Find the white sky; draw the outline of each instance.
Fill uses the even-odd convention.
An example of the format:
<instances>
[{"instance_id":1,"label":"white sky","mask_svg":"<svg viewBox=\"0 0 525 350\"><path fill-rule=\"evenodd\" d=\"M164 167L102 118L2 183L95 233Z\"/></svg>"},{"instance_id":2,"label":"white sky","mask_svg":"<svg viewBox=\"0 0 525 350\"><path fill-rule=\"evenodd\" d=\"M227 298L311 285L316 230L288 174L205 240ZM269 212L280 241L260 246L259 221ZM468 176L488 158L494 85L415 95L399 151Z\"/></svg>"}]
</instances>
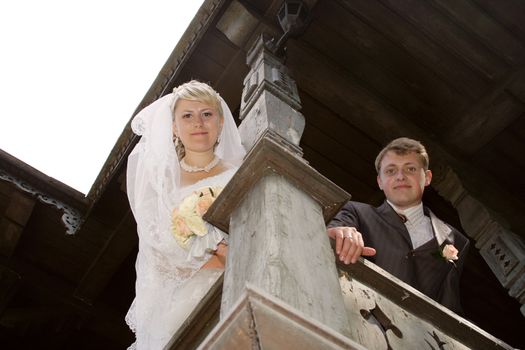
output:
<instances>
[{"instance_id":1,"label":"white sky","mask_svg":"<svg viewBox=\"0 0 525 350\"><path fill-rule=\"evenodd\" d=\"M202 0L19 0L0 2L0 148L48 175L86 194L90 188L127 122L156 77L201 4Z\"/></svg>"}]
</instances>

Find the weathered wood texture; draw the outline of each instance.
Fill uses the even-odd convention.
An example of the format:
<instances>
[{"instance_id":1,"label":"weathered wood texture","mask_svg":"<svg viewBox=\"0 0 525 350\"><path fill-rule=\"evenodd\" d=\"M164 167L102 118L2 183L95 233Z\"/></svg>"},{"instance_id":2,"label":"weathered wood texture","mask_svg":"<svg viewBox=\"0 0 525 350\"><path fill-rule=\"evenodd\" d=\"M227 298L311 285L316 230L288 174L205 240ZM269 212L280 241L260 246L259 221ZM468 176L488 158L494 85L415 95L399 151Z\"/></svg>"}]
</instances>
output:
<instances>
[{"instance_id":1,"label":"weathered wood texture","mask_svg":"<svg viewBox=\"0 0 525 350\"><path fill-rule=\"evenodd\" d=\"M325 218L332 216L334 208L340 206L341 201L329 201L325 199L344 196L344 191L337 189L300 158L301 152L297 149L304 126L304 117L296 111L300 107L297 87L287 74L286 69L269 49L267 36L261 35L248 54L248 61L252 69L245 79L241 108L242 123L239 128L244 147L250 150L239 172L221 194L228 198L232 192L243 193L244 197L240 200L219 202L224 207L229 207L232 213L222 217L230 220L229 251L221 307L221 315L226 315L240 299L247 284L254 285L342 334L346 334L348 327L346 318L339 307L342 301L330 258L331 252L325 232ZM285 339L276 335L275 323L269 329L260 326L271 320L278 321L276 315L262 313L260 319L258 341L262 347L275 348L282 346ZM301 339L300 334L283 332L296 342ZM292 328L287 320L283 320L281 329ZM246 173L261 174L257 177L242 177Z\"/></svg>"},{"instance_id":2,"label":"weathered wood texture","mask_svg":"<svg viewBox=\"0 0 525 350\"><path fill-rule=\"evenodd\" d=\"M250 349L254 350L267 349L295 349L314 350L319 349L342 350L364 350L365 348L336 332L332 329L294 308L255 286L248 286L244 291L242 296L230 312L208 336L198 349L225 349Z\"/></svg>"},{"instance_id":3,"label":"weathered wood texture","mask_svg":"<svg viewBox=\"0 0 525 350\"><path fill-rule=\"evenodd\" d=\"M253 284L344 335L348 327L345 316L341 314L340 306L342 301L332 259L332 254L325 231L325 226L321 207L312 198L289 182L283 175L271 174L263 177L247 192L243 200L231 216L229 248L221 309L223 315L230 311L242 294L246 283Z\"/></svg>"},{"instance_id":4,"label":"weathered wood texture","mask_svg":"<svg viewBox=\"0 0 525 350\"><path fill-rule=\"evenodd\" d=\"M251 149L262 135L268 130L272 130L295 145L299 145L300 140L303 132L305 123L303 115L293 108L288 105L283 103L279 98L269 91L264 91L259 96L239 127L239 132L243 135L242 142L245 149Z\"/></svg>"},{"instance_id":5,"label":"weathered wood texture","mask_svg":"<svg viewBox=\"0 0 525 350\"><path fill-rule=\"evenodd\" d=\"M509 350L513 348L465 319L457 315L382 269L376 265L365 260L361 260L355 264L349 266L337 264L342 273L340 278L341 288L350 324L351 337L369 349L417 349L434 348L459 349L504 349Z\"/></svg>"}]
</instances>

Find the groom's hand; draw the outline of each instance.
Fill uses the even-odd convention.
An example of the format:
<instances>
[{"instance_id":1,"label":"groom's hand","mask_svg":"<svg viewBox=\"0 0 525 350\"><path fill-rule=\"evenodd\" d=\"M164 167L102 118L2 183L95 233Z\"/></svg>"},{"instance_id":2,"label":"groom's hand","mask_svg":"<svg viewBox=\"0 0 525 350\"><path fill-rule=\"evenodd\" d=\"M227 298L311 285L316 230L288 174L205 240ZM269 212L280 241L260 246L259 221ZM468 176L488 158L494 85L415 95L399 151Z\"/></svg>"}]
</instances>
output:
<instances>
[{"instance_id":1,"label":"groom's hand","mask_svg":"<svg viewBox=\"0 0 525 350\"><path fill-rule=\"evenodd\" d=\"M328 236L336 241L335 251L341 261L347 264L356 262L360 256L372 256L376 254L376 249L369 247L365 247L364 244L361 233L354 227L334 227L326 229Z\"/></svg>"}]
</instances>

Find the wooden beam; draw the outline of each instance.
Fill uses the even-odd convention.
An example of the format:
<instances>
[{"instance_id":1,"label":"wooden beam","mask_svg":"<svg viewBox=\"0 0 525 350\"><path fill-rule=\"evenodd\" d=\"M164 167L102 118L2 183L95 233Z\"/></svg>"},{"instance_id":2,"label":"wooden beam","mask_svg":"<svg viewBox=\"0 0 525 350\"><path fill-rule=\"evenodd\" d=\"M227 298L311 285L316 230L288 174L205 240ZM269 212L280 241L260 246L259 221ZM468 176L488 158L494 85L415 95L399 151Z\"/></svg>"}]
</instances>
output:
<instances>
[{"instance_id":1,"label":"wooden beam","mask_svg":"<svg viewBox=\"0 0 525 350\"><path fill-rule=\"evenodd\" d=\"M312 126L313 127L306 128L302 138L302 144L307 145L319 152L321 156L341 169L347 168L350 163L352 170L351 175L354 179L354 187L370 187L371 183L375 183L375 172L372 164L369 161L368 163L356 154L348 151L348 148L343 144L338 142L339 140L330 137L324 132Z\"/></svg>"},{"instance_id":2,"label":"wooden beam","mask_svg":"<svg viewBox=\"0 0 525 350\"><path fill-rule=\"evenodd\" d=\"M367 135L381 146L397 136L411 135L415 137L425 136L424 132L390 106L385 104L380 96L375 95L364 87L345 69L328 60L316 50L301 42L292 39L288 44L288 65L298 86L319 101L330 111L338 115L350 125Z\"/></svg>"},{"instance_id":3,"label":"wooden beam","mask_svg":"<svg viewBox=\"0 0 525 350\"><path fill-rule=\"evenodd\" d=\"M463 155L472 155L489 142L525 112L525 103L516 98L511 94L506 91L509 87L517 87L516 92L520 93L519 89L524 83L515 83L521 76L512 70L502 81L491 89L488 93L481 97L478 102L473 104L471 108L458 115L457 120L443 137L443 141L453 149Z\"/></svg>"},{"instance_id":4,"label":"wooden beam","mask_svg":"<svg viewBox=\"0 0 525 350\"><path fill-rule=\"evenodd\" d=\"M522 20L525 18L525 3L520 0L508 0L504 1L482 0L475 0L473 1L478 6L484 10L484 12L493 18L504 26L506 30L523 42L525 39L525 21Z\"/></svg>"},{"instance_id":5,"label":"wooden beam","mask_svg":"<svg viewBox=\"0 0 525 350\"><path fill-rule=\"evenodd\" d=\"M301 39L307 42L321 52L325 52L350 71L361 81L365 81L388 100L399 100L393 105L400 106L407 104L400 110L414 111L425 106L430 106L431 113L440 116L439 120L432 120L432 122L446 123L446 116L452 117L453 112L460 109L472 100L472 92L466 93L456 86L458 82L448 77L441 76L435 72L441 67L429 66L419 60L401 47L394 41L386 37L376 30L372 24L368 24L343 6L333 1L326 1L319 5L316 12L316 20ZM421 118L419 114L417 118L423 121L429 118ZM312 32L319 32L310 39ZM407 92L400 93L396 90L402 90ZM401 97L408 94L408 98Z\"/></svg>"},{"instance_id":6,"label":"wooden beam","mask_svg":"<svg viewBox=\"0 0 525 350\"><path fill-rule=\"evenodd\" d=\"M12 270L4 266L0 265L0 315L2 314L9 302L11 298L14 294L18 288L20 283L21 278L19 274Z\"/></svg>"},{"instance_id":7,"label":"wooden beam","mask_svg":"<svg viewBox=\"0 0 525 350\"><path fill-rule=\"evenodd\" d=\"M12 194L8 205L0 221L0 254L6 257L10 257L14 252L19 240L33 210L36 201L34 198L16 189Z\"/></svg>"},{"instance_id":8,"label":"wooden beam","mask_svg":"<svg viewBox=\"0 0 525 350\"><path fill-rule=\"evenodd\" d=\"M4 267L10 269L15 272L21 277L19 291L26 298L33 301L37 304L44 305L48 304L55 305L68 305L69 307L78 311L85 312L88 306L71 297L75 287L65 280L54 275L27 261L15 255L8 260L4 258L0 260Z\"/></svg>"},{"instance_id":9,"label":"wooden beam","mask_svg":"<svg viewBox=\"0 0 525 350\"><path fill-rule=\"evenodd\" d=\"M116 228L111 234L107 241L82 278L77 287L74 293L75 297L91 305L94 300L98 297L110 281L115 272L120 268L122 263L137 245L138 239L136 232L136 224L131 211L129 209Z\"/></svg>"},{"instance_id":10,"label":"wooden beam","mask_svg":"<svg viewBox=\"0 0 525 350\"><path fill-rule=\"evenodd\" d=\"M113 305L105 305L101 303L94 305L88 305L73 296L74 286L59 278L46 272L31 264L16 257L7 260L3 259L2 271L8 269L14 272L17 276L11 276L10 280L15 280L14 286L21 297L27 300L26 305L41 305L38 309L27 308L23 309L11 308L8 314L11 320L18 319L21 323L23 314L30 318L39 314L39 310L50 308L62 316L68 316L69 323L74 322L77 329L86 327L108 338L121 341L129 341L128 346L132 341L131 334L123 319L123 315L114 310ZM0 290L6 285L0 281ZM9 320L0 321L0 323L9 322ZM12 319L9 315L16 316Z\"/></svg>"},{"instance_id":11,"label":"wooden beam","mask_svg":"<svg viewBox=\"0 0 525 350\"><path fill-rule=\"evenodd\" d=\"M514 79L509 84L506 88L506 92L510 94L514 97L520 101L525 104L525 66L523 66L514 73Z\"/></svg>"},{"instance_id":12,"label":"wooden beam","mask_svg":"<svg viewBox=\"0 0 525 350\"><path fill-rule=\"evenodd\" d=\"M302 109L305 114L306 124L306 130L311 126L327 133L338 142L344 145L364 161L369 165L360 164L367 167L375 173L374 164L374 159L383 146L376 140L355 127L344 117L327 108L323 103L315 99L316 98L299 88L299 94L301 98Z\"/></svg>"},{"instance_id":13,"label":"wooden beam","mask_svg":"<svg viewBox=\"0 0 525 350\"><path fill-rule=\"evenodd\" d=\"M523 64L525 57L525 46L510 33L506 30L505 25L497 22L491 13L486 12L478 6L473 1L463 1L433 0L433 5L440 10L448 14L448 16L460 25L472 35L481 40L483 44L491 49L493 53L500 56L509 64L514 66Z\"/></svg>"},{"instance_id":14,"label":"wooden beam","mask_svg":"<svg viewBox=\"0 0 525 350\"><path fill-rule=\"evenodd\" d=\"M434 42L438 43L441 47L441 51L446 51L451 53L471 68L477 74L490 81L497 80L506 73L508 67L503 60L478 42L474 36L466 32L452 21L449 16L445 16L442 12L436 10L431 3L426 1L412 0L397 1L393 0L379 0L400 17L405 19L414 26L414 31L421 32ZM473 18L469 13L468 18Z\"/></svg>"},{"instance_id":15,"label":"wooden beam","mask_svg":"<svg viewBox=\"0 0 525 350\"><path fill-rule=\"evenodd\" d=\"M55 305L49 305L45 306L32 306L16 307L10 308L3 313L0 319L0 325L10 329L15 329L19 332L23 333L27 332L30 335L41 330L49 330L51 329L57 332L61 331L65 328L72 328L78 325L78 318L71 311Z\"/></svg>"},{"instance_id":16,"label":"wooden beam","mask_svg":"<svg viewBox=\"0 0 525 350\"><path fill-rule=\"evenodd\" d=\"M430 40L413 26L405 21L400 20L398 15L394 13L388 8L384 6L378 1L359 0L345 1L339 1L340 4L358 17L364 22L376 30L382 35L398 45L418 61L427 66L432 67L436 74L468 96L474 97L479 97L486 89L488 85L488 81L479 75L473 74L472 68L453 54L445 50L434 41Z\"/></svg>"}]
</instances>

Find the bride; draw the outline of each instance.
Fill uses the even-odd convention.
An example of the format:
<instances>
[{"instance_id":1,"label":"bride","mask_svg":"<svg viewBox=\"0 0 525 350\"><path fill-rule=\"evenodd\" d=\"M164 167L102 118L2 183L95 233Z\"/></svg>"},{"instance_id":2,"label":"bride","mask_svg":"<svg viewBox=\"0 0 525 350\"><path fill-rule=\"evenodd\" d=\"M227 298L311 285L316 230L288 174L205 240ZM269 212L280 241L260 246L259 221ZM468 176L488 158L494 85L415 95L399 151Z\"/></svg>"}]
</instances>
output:
<instances>
[{"instance_id":1,"label":"bride","mask_svg":"<svg viewBox=\"0 0 525 350\"><path fill-rule=\"evenodd\" d=\"M132 121L132 130L142 137L128 158L127 179L127 194L136 221L139 240L139 250L136 263L136 295L126 317L126 322L135 333L136 341L129 349L162 349L223 271L226 251L226 234L202 220L202 216L235 172L245 153L231 112L222 98L209 85L196 81L191 81L174 89L172 93L161 98L142 110Z\"/></svg>"}]
</instances>

